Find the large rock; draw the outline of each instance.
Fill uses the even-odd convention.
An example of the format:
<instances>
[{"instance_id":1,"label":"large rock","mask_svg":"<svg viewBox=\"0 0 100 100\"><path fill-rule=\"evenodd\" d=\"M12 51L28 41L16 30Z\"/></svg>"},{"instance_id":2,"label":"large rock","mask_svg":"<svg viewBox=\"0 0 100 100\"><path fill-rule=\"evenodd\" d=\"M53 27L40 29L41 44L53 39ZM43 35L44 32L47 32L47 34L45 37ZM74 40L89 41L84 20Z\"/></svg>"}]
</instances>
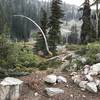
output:
<instances>
[{"instance_id":1,"label":"large rock","mask_svg":"<svg viewBox=\"0 0 100 100\"><path fill-rule=\"evenodd\" d=\"M58 76L57 78L57 82L60 83L62 82L65 83L67 82L66 78L62 76Z\"/></svg>"},{"instance_id":2,"label":"large rock","mask_svg":"<svg viewBox=\"0 0 100 100\"><path fill-rule=\"evenodd\" d=\"M45 81L45 82L53 84L56 83L57 79L57 76L53 74L46 76Z\"/></svg>"},{"instance_id":3,"label":"large rock","mask_svg":"<svg viewBox=\"0 0 100 100\"><path fill-rule=\"evenodd\" d=\"M91 66L91 70L95 72L100 73L100 63L96 63L98 64L95 64Z\"/></svg>"},{"instance_id":4,"label":"large rock","mask_svg":"<svg viewBox=\"0 0 100 100\"><path fill-rule=\"evenodd\" d=\"M48 96L52 97L52 96L62 93L64 93L64 90L57 88L47 88L45 89L46 91Z\"/></svg>"},{"instance_id":5,"label":"large rock","mask_svg":"<svg viewBox=\"0 0 100 100\"><path fill-rule=\"evenodd\" d=\"M9 77L5 78L0 84L0 100L18 100L20 96L21 88L22 90L22 85L23 81L20 80L15 78Z\"/></svg>"},{"instance_id":6,"label":"large rock","mask_svg":"<svg viewBox=\"0 0 100 100\"><path fill-rule=\"evenodd\" d=\"M97 91L97 87L96 83L92 82L88 82L90 83L87 83L86 88L88 91L95 93L97 93L98 89Z\"/></svg>"},{"instance_id":7,"label":"large rock","mask_svg":"<svg viewBox=\"0 0 100 100\"><path fill-rule=\"evenodd\" d=\"M24 82L20 80L12 77L8 77L4 79L0 84L0 85L5 86L6 86L19 85L23 83Z\"/></svg>"}]
</instances>

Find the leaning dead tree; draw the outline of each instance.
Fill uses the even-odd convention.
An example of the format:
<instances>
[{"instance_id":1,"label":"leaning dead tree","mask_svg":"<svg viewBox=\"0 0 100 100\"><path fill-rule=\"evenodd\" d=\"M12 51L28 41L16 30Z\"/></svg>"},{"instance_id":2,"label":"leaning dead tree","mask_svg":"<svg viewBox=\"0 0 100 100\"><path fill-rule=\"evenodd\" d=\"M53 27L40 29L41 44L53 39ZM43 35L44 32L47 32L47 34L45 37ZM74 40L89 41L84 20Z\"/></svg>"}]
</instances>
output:
<instances>
[{"instance_id":1,"label":"leaning dead tree","mask_svg":"<svg viewBox=\"0 0 100 100\"><path fill-rule=\"evenodd\" d=\"M20 17L28 19L30 21L38 27L42 34L45 42L47 52L51 55L52 55L52 53L49 49L48 43L45 35L42 29L41 28L35 21L28 17L23 15L12 15L15 17Z\"/></svg>"}]
</instances>

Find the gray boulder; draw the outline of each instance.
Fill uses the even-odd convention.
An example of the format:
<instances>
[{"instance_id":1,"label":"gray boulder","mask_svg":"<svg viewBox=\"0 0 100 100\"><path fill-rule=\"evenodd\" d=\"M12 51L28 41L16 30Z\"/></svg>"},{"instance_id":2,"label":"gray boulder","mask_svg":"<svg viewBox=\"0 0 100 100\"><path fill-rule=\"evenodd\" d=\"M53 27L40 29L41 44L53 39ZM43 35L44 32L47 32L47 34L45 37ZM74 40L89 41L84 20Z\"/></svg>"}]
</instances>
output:
<instances>
[{"instance_id":1,"label":"gray boulder","mask_svg":"<svg viewBox=\"0 0 100 100\"><path fill-rule=\"evenodd\" d=\"M0 84L0 100L19 100L20 94L22 87L23 81L20 80L15 78L9 77L5 78Z\"/></svg>"},{"instance_id":2,"label":"gray boulder","mask_svg":"<svg viewBox=\"0 0 100 100\"><path fill-rule=\"evenodd\" d=\"M91 92L96 93L98 92L96 83L93 82L89 82L88 84L87 82L86 89Z\"/></svg>"},{"instance_id":3,"label":"gray boulder","mask_svg":"<svg viewBox=\"0 0 100 100\"><path fill-rule=\"evenodd\" d=\"M100 63L96 63L98 64L95 64L91 66L91 70L94 72L100 73Z\"/></svg>"},{"instance_id":4,"label":"gray boulder","mask_svg":"<svg viewBox=\"0 0 100 100\"><path fill-rule=\"evenodd\" d=\"M63 93L64 93L64 90L57 88L45 88L47 95L51 97L58 94Z\"/></svg>"}]
</instances>

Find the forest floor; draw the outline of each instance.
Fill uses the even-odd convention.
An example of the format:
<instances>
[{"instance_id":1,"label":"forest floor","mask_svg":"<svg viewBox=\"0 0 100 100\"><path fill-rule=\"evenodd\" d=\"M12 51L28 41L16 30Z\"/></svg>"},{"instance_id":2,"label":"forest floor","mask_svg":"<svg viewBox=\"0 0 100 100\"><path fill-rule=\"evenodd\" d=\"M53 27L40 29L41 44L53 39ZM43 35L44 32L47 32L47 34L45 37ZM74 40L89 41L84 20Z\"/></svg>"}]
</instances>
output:
<instances>
[{"instance_id":1,"label":"forest floor","mask_svg":"<svg viewBox=\"0 0 100 100\"><path fill-rule=\"evenodd\" d=\"M45 84L44 79L46 76L47 75L45 71L43 73L43 71L41 72L37 71L39 72L35 72L28 76L23 77L19 78L24 81L24 83L21 95L20 100L100 100L100 92L99 92L95 94L96 93L91 93L87 91L82 91L76 84L75 85L71 79L70 73L64 72L63 72L57 75L61 75L63 76L67 79L67 83L61 83L54 85L55 86ZM50 98L46 95L45 91L44 91L46 87L56 87L64 90L65 91L64 94L59 94ZM39 95L37 96L33 95L37 92Z\"/></svg>"}]
</instances>

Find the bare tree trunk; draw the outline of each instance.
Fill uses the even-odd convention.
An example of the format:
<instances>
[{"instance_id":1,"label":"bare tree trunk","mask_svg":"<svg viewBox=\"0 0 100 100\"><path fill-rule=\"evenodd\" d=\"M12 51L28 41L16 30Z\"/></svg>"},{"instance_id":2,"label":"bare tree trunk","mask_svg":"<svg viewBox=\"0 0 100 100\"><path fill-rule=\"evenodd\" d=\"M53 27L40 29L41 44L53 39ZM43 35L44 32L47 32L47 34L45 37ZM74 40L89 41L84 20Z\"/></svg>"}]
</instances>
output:
<instances>
[{"instance_id":1,"label":"bare tree trunk","mask_svg":"<svg viewBox=\"0 0 100 100\"><path fill-rule=\"evenodd\" d=\"M98 18L98 0L96 2L96 37L98 40L98 36L99 32L98 33L99 28L98 25L99 27L98 23L99 19Z\"/></svg>"},{"instance_id":2,"label":"bare tree trunk","mask_svg":"<svg viewBox=\"0 0 100 100\"><path fill-rule=\"evenodd\" d=\"M40 26L34 21L30 18L26 16L22 15L13 15L16 17L21 17L25 18L29 20L38 27L42 34L45 41L46 48L48 53L51 55L52 55L52 54L49 49L48 43L45 35Z\"/></svg>"}]
</instances>

